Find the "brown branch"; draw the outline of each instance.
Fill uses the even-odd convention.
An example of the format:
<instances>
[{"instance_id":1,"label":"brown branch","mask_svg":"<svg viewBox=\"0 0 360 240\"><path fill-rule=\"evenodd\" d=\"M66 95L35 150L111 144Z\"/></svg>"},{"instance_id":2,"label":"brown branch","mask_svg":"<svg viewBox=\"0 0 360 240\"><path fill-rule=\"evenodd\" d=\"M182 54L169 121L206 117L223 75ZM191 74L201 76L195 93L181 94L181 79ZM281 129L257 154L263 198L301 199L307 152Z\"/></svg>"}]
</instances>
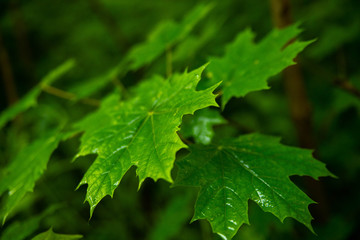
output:
<instances>
[{"instance_id":1,"label":"brown branch","mask_svg":"<svg viewBox=\"0 0 360 240\"><path fill-rule=\"evenodd\" d=\"M0 34L0 67L5 88L5 93L7 97L8 104L10 105L14 103L18 100L18 97L15 83L12 69L8 53L3 43L1 33Z\"/></svg>"},{"instance_id":2,"label":"brown branch","mask_svg":"<svg viewBox=\"0 0 360 240\"><path fill-rule=\"evenodd\" d=\"M303 78L301 70L298 64L289 67L283 71L284 76L284 80L285 90L289 101L291 114L293 120L297 131L300 146L309 148L313 148L315 145L311 123L311 106L307 96ZM291 24L292 24L291 7L289 0L271 0L272 13L274 25L279 28L283 28ZM292 40L291 42L287 44L291 44Z\"/></svg>"},{"instance_id":3,"label":"brown branch","mask_svg":"<svg viewBox=\"0 0 360 240\"><path fill-rule=\"evenodd\" d=\"M340 88L358 98L360 98L360 90L355 87L350 81L344 79L338 78L336 78L334 82L335 85Z\"/></svg>"},{"instance_id":4,"label":"brown branch","mask_svg":"<svg viewBox=\"0 0 360 240\"><path fill-rule=\"evenodd\" d=\"M301 69L298 64L289 67L283 71L285 89L287 97L289 101L291 116L295 126L300 147L313 148L314 149L316 145L312 125L312 116L311 105L308 99ZM273 20L274 24L277 28L283 28L293 23L292 22L291 5L290 0L270 0ZM323 186L318 182L310 178L306 178L305 183L310 193L316 201L320 202L322 204L317 206L316 211L317 219L320 221L326 221L328 218L328 210L327 201ZM291 40L288 44L292 44Z\"/></svg>"},{"instance_id":5,"label":"brown branch","mask_svg":"<svg viewBox=\"0 0 360 240\"><path fill-rule=\"evenodd\" d=\"M273 21L275 26L279 28L283 28L291 24L292 23L291 6L289 0L271 0L271 8Z\"/></svg>"},{"instance_id":6,"label":"brown branch","mask_svg":"<svg viewBox=\"0 0 360 240\"><path fill-rule=\"evenodd\" d=\"M43 91L60 98L65 99L71 101L75 101L78 99L76 95L72 93L68 92L65 91L49 85L42 85L42 87L41 87ZM100 106L100 101L95 99L87 98L83 98L85 99L80 99L79 101L85 104L97 107Z\"/></svg>"},{"instance_id":7,"label":"brown branch","mask_svg":"<svg viewBox=\"0 0 360 240\"><path fill-rule=\"evenodd\" d=\"M334 85L339 88L358 98L360 98L360 89L356 88L346 77L342 77L345 75L340 73L336 78L336 74L331 72L327 69L320 65L316 62L313 62L309 60L308 61L304 63L304 64L308 70L310 70L313 75L318 76L329 81L331 81L332 80Z\"/></svg>"}]
</instances>

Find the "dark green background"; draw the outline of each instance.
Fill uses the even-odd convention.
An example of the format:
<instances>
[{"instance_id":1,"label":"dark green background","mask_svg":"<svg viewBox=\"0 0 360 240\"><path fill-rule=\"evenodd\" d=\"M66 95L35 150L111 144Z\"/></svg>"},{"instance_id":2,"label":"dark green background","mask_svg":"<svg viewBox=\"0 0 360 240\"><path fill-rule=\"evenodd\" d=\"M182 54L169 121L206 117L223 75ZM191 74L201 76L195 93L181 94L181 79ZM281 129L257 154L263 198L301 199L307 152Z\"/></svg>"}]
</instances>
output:
<instances>
[{"instance_id":1,"label":"dark green background","mask_svg":"<svg viewBox=\"0 0 360 240\"><path fill-rule=\"evenodd\" d=\"M301 39L318 39L298 57L312 111L313 140L316 146L316 155L339 179L323 178L319 184L297 177L291 178L319 204L309 207L315 219L313 223L317 236L292 219L286 219L284 225L270 214L262 212L258 206L250 202L250 226L242 226L234 239L356 239L360 237L360 196L359 192L360 160L360 98L338 87L336 80L347 80L360 90L360 2L356 0L292 0L291 7L294 22L300 21L304 30ZM21 97L50 70L69 58L74 58L78 65L55 86L68 91L118 64L134 44L144 41L153 28L160 22L166 19L180 20L199 1L133 0L129 1L103 0L32 0L0 0L1 55L6 51L10 65L5 67L12 72L16 91L11 93L7 92L1 80L0 109L4 109L11 104L8 94ZM164 229L174 227L176 234L169 239L219 239L211 233L208 222L200 221L189 224L197 190L189 188L169 188L169 184L163 181L155 183L148 179L138 193L134 169L129 172L115 193L114 199L106 198L99 204L92 219L88 221L89 211L88 206L82 203L85 195L85 187L73 191L94 157L82 158L73 164L69 163L79 147L79 139L65 141L53 155L45 174L37 184L34 193L27 197L20 209L0 230L3 236L18 224L25 224L19 229L26 229L35 224L32 236L53 226L55 232L83 234L86 239L150 239L151 234L163 223ZM196 51L174 54L174 71L181 71L188 66L191 70L205 63L209 57L222 54L227 43L231 42L238 33L247 27L251 27L259 40L273 28L270 0L223 0L213 1L216 5L209 15L197 25L190 35L196 39L207 29L215 28L214 34L210 34ZM216 128L219 134L231 134L257 131L284 137L283 142L292 145L300 145L290 115L289 106L281 74L270 81L272 90L249 94L245 99L231 100L223 115L232 123L230 127L221 126ZM43 93L39 100L39 107L23 114L16 124L10 124L0 131L0 166L4 167L19 150L38 135L47 131L62 118L74 121L95 108L79 103L74 103ZM129 72L122 80L125 86L134 85L138 80L155 73L165 75L165 56L161 56L155 62L135 72ZM109 85L91 97L99 99L112 90ZM39 221L35 218L51 206L58 206L45 215ZM313 193L313 189L322 190Z\"/></svg>"}]
</instances>

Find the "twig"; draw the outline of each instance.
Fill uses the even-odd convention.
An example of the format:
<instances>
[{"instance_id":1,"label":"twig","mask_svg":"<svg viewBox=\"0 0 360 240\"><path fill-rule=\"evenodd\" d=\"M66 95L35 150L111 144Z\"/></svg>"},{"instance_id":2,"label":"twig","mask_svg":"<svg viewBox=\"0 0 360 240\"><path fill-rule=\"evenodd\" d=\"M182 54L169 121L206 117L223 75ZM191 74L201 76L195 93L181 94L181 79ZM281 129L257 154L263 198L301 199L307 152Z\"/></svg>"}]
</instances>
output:
<instances>
[{"instance_id":1,"label":"twig","mask_svg":"<svg viewBox=\"0 0 360 240\"><path fill-rule=\"evenodd\" d=\"M336 78L334 82L335 85L340 88L344 90L349 93L358 98L360 98L360 90L355 87L350 81L344 79L338 78Z\"/></svg>"},{"instance_id":2,"label":"twig","mask_svg":"<svg viewBox=\"0 0 360 240\"><path fill-rule=\"evenodd\" d=\"M356 88L347 78L339 76L335 77L336 74L329 71L317 63L308 61L304 63L304 65L306 64L307 69L310 70L313 75L317 75L320 77L329 81L328 79L334 79L333 82L334 85L349 93L350 94L354 95L356 97L360 98L360 89ZM340 74L343 75L345 74Z\"/></svg>"},{"instance_id":3,"label":"twig","mask_svg":"<svg viewBox=\"0 0 360 240\"><path fill-rule=\"evenodd\" d=\"M45 92L58 97L64 99L71 101L75 101L78 99L76 95L72 93L68 92L65 91L49 85L42 85L41 89ZM85 104L98 107L99 105L100 107L100 101L96 99L86 98L82 99L79 100L79 101Z\"/></svg>"},{"instance_id":4,"label":"twig","mask_svg":"<svg viewBox=\"0 0 360 240\"><path fill-rule=\"evenodd\" d=\"M291 114L293 120L296 128L300 146L310 148L314 148L315 144L311 123L311 106L307 96L303 78L301 70L298 64L289 67L283 71L284 76L284 80L285 90L289 101ZM271 0L272 12L273 19L275 26L279 28L283 28L291 24L292 24L291 7L289 0ZM291 45L291 42L287 43Z\"/></svg>"},{"instance_id":5,"label":"twig","mask_svg":"<svg viewBox=\"0 0 360 240\"><path fill-rule=\"evenodd\" d=\"M51 86L49 85L43 85L42 88L42 90L52 95L68 100L72 101L76 100L76 95L65 91Z\"/></svg>"}]
</instances>

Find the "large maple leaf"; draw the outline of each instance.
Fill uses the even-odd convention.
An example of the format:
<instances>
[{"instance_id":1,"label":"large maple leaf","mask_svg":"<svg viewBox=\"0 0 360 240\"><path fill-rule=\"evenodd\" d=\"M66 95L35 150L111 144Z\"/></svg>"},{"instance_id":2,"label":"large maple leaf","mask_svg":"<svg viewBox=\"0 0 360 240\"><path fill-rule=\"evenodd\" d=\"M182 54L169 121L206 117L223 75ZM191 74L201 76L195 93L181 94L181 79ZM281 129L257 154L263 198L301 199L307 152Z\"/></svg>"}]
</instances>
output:
<instances>
[{"instance_id":1,"label":"large maple leaf","mask_svg":"<svg viewBox=\"0 0 360 240\"><path fill-rule=\"evenodd\" d=\"M323 163L314 159L310 150L301 149L282 145L277 138L256 134L248 134L235 139L224 140L218 145L190 145L191 154L178 163L179 169L176 185L196 186L201 188L196 204L193 220L202 219L208 219L214 231L225 239L232 238L243 223L248 223L248 200L250 199L256 202L264 211L272 213L282 221L288 216L296 219L312 230L311 225L312 218L308 210L308 204L315 203L288 178L293 175L307 175L315 178L331 175Z\"/></svg>"},{"instance_id":2,"label":"large maple leaf","mask_svg":"<svg viewBox=\"0 0 360 240\"><path fill-rule=\"evenodd\" d=\"M217 85L202 91L196 91L196 87L199 82L204 66L189 73L177 74L167 80L157 76L139 85L134 91L134 98L120 103L114 96L107 98L100 110L77 124L78 129L85 131L78 156L94 153L98 154L97 158L85 174L79 186L83 184L88 184L86 199L90 204L91 214L101 199L107 195L112 195L124 175L132 165L137 166L137 172L141 184L148 176L156 181L160 178L172 182L170 173L175 159L175 155L178 150L185 147L177 134L183 114L193 114L196 110L210 106L217 106L213 92Z\"/></svg>"}]
</instances>

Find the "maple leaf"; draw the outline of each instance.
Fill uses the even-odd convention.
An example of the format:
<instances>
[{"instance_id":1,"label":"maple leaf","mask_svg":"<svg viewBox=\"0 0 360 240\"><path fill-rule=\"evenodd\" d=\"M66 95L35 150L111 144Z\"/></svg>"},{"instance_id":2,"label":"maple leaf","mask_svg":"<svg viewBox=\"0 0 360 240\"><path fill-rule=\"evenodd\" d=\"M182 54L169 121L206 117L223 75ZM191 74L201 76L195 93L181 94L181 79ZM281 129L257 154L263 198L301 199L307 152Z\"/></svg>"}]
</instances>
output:
<instances>
[{"instance_id":1,"label":"maple leaf","mask_svg":"<svg viewBox=\"0 0 360 240\"><path fill-rule=\"evenodd\" d=\"M248 200L250 199L256 202L264 211L272 213L282 221L287 217L294 218L312 230L311 223L312 218L308 210L308 204L315 203L288 178L293 175L305 175L317 178L321 176L331 176L330 172L326 169L324 164L314 159L310 150L301 149L280 144L278 138L257 134L248 134L235 139L224 140L218 145L190 145L191 154L178 163L179 173L174 185L200 186L200 191L197 199L193 221L200 219L207 219L211 224L213 230L225 239L231 239L243 223L249 224L248 217Z\"/></svg>"},{"instance_id":2,"label":"maple leaf","mask_svg":"<svg viewBox=\"0 0 360 240\"><path fill-rule=\"evenodd\" d=\"M173 166L176 152L180 149L186 147L177 135L183 114L193 114L196 110L210 106L217 106L213 92L217 85L202 91L195 91L205 66L188 73L176 74L168 80L157 76L141 84L132 91L136 93L134 98L120 103L115 97L109 97L100 110L77 124L77 128L85 132L82 138L79 156L95 153L99 155L85 174L79 185L88 184L86 198L90 205L90 215L101 199L107 195L111 196L125 174L133 164L137 167L137 172L141 184L148 176L156 181L159 177L172 183L170 172Z\"/></svg>"},{"instance_id":3,"label":"maple leaf","mask_svg":"<svg viewBox=\"0 0 360 240\"><path fill-rule=\"evenodd\" d=\"M225 55L222 57L215 57L210 59L211 63L207 69L208 75L212 77L214 82L223 81L222 87L223 91L222 104L223 108L232 97L243 97L250 92L267 89L269 88L267 82L268 78L277 74L288 66L295 64L293 60L297 54L313 41L307 41L303 42L295 41L284 48L284 46L301 32L297 25L293 25L283 29L275 29L256 45L253 41L255 35L249 28L237 35L234 42L227 46Z\"/></svg>"},{"instance_id":4,"label":"maple leaf","mask_svg":"<svg viewBox=\"0 0 360 240\"><path fill-rule=\"evenodd\" d=\"M49 133L33 142L20 151L16 157L2 172L0 179L0 196L5 192L9 193L3 208L1 210L1 214L4 222L8 215L21 201L24 197L26 193L33 191L36 182L41 176L45 170L48 162L52 153L57 147L60 141L63 139L64 135L60 133L58 129Z\"/></svg>"}]
</instances>

